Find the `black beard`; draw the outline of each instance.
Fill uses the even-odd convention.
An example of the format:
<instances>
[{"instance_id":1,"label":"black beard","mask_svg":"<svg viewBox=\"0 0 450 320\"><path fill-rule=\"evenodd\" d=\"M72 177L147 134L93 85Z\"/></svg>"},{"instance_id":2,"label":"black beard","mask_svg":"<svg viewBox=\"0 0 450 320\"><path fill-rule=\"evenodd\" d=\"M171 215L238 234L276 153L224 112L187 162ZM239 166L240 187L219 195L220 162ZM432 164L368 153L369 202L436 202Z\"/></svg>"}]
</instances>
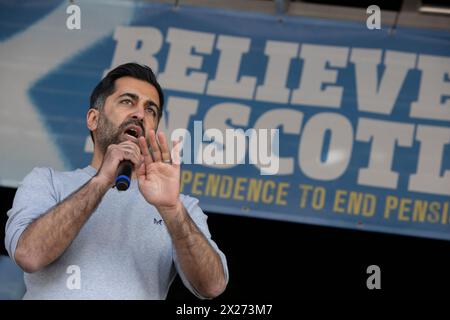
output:
<instances>
[{"instance_id":1,"label":"black beard","mask_svg":"<svg viewBox=\"0 0 450 320\"><path fill-rule=\"evenodd\" d=\"M101 151L104 155L109 145L114 144L118 144L126 140L124 137L121 137L124 132L124 129L131 124L139 126L142 130L142 133L144 137L146 136L144 127L142 121L135 119L129 119L125 121L118 127L113 124L102 111L99 116L99 120L98 124L96 141Z\"/></svg>"}]
</instances>

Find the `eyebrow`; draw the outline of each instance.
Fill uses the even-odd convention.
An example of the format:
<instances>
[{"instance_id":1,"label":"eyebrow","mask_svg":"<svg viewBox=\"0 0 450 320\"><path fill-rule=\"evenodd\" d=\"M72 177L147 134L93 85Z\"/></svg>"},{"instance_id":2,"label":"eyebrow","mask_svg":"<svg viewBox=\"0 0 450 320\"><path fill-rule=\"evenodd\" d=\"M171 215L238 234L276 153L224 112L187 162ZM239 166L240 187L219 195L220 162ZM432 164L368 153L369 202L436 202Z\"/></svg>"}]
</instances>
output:
<instances>
[{"instance_id":1,"label":"eyebrow","mask_svg":"<svg viewBox=\"0 0 450 320\"><path fill-rule=\"evenodd\" d=\"M139 100L139 96L136 94L127 92L120 95L119 95L117 99L120 99L124 97L128 97L135 101L135 102ZM147 106L155 106L158 110L159 112L159 108L157 104L153 101L149 99L145 102L146 107Z\"/></svg>"}]
</instances>

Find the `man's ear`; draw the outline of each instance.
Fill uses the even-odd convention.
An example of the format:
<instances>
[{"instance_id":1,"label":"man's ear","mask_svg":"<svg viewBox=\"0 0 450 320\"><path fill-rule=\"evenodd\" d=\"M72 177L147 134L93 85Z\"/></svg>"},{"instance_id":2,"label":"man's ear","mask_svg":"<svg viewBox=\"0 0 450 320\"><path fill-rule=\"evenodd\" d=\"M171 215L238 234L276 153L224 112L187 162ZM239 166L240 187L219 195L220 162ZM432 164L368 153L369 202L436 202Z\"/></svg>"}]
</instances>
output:
<instances>
[{"instance_id":1,"label":"man's ear","mask_svg":"<svg viewBox=\"0 0 450 320\"><path fill-rule=\"evenodd\" d=\"M99 111L96 109L89 109L87 113L87 118L86 116L87 122L87 126L90 131L93 131L97 129L99 116Z\"/></svg>"}]
</instances>

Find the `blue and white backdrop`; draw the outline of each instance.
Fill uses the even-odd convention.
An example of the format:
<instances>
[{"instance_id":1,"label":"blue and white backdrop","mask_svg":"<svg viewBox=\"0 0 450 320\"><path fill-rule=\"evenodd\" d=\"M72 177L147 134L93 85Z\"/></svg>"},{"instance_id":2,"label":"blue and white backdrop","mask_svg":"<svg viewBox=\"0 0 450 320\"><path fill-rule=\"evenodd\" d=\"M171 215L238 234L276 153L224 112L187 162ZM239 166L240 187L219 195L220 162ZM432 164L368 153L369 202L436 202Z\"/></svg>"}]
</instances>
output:
<instances>
[{"instance_id":1,"label":"blue and white backdrop","mask_svg":"<svg viewBox=\"0 0 450 320\"><path fill-rule=\"evenodd\" d=\"M211 128L224 129L279 128L279 172L274 175L261 175L258 166L249 163L225 166L185 163L182 174L182 191L200 199L204 209L223 213L444 239L450 240L450 33L445 31L398 28L394 34L384 30L368 30L365 24L295 17L285 17L211 9L120 1L77 1L81 15L80 29L67 29L69 1L47 0L43 1L1 1L0 9L0 185L15 187L34 166L51 166L60 170L70 170L88 165L92 154L92 147L85 121L90 92L107 71L121 63L134 61L152 66L165 91L167 102L160 129L169 133L178 128L188 129L194 137L194 121L201 121L203 130ZM191 146L193 156L209 144L205 136L204 143ZM221 146L215 144L216 152L222 152Z\"/></svg>"}]
</instances>

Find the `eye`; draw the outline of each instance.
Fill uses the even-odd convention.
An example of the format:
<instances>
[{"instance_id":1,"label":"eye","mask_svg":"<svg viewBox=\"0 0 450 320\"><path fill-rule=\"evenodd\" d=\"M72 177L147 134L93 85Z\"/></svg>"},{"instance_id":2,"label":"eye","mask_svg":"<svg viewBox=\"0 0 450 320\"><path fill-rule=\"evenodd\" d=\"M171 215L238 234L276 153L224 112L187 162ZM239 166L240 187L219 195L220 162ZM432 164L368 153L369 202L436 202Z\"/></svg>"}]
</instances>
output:
<instances>
[{"instance_id":1,"label":"eye","mask_svg":"<svg viewBox=\"0 0 450 320\"><path fill-rule=\"evenodd\" d=\"M147 112L151 113L153 117L154 116L156 115L156 112L154 108L150 106L146 108Z\"/></svg>"},{"instance_id":2,"label":"eye","mask_svg":"<svg viewBox=\"0 0 450 320\"><path fill-rule=\"evenodd\" d=\"M131 99L124 99L123 101L122 99L120 103L125 104L131 105L133 103Z\"/></svg>"}]
</instances>

